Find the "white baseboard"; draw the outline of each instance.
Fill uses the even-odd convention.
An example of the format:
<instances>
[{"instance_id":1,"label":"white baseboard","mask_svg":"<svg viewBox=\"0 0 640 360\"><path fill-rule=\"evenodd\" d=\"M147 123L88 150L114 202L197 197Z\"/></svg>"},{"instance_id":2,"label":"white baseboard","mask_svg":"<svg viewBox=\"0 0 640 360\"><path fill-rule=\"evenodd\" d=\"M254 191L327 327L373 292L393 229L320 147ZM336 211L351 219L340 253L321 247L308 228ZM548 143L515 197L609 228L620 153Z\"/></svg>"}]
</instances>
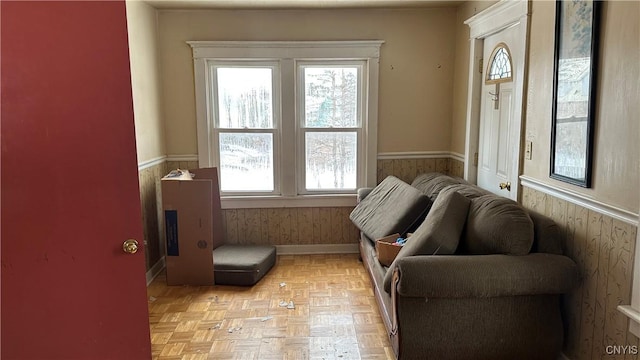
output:
<instances>
[{"instance_id":1,"label":"white baseboard","mask_svg":"<svg viewBox=\"0 0 640 360\"><path fill-rule=\"evenodd\" d=\"M315 254L328 254L351 253L358 253L359 249L358 244L318 244L316 245L276 245L276 250L278 255L292 255Z\"/></svg>"},{"instance_id":2,"label":"white baseboard","mask_svg":"<svg viewBox=\"0 0 640 360\"><path fill-rule=\"evenodd\" d=\"M146 280L147 286L150 284L165 267L165 258L164 256L154 264L146 273Z\"/></svg>"}]
</instances>

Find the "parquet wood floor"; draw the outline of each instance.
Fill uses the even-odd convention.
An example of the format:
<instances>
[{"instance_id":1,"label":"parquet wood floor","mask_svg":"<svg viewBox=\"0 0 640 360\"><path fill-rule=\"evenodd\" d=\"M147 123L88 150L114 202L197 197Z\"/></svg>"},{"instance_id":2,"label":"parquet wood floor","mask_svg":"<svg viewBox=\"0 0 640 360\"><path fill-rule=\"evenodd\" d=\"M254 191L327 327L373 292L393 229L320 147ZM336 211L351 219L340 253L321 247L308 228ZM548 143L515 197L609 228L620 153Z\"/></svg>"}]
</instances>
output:
<instances>
[{"instance_id":1,"label":"parquet wood floor","mask_svg":"<svg viewBox=\"0 0 640 360\"><path fill-rule=\"evenodd\" d=\"M260 282L252 287L218 286L167 286L164 274L159 275L148 287L152 354L154 359L202 360L207 359L345 359L395 359L385 329L379 314L368 275L356 254L332 254L328 255L311 255L279 256L276 265ZM286 308L291 300L295 308Z\"/></svg>"}]
</instances>

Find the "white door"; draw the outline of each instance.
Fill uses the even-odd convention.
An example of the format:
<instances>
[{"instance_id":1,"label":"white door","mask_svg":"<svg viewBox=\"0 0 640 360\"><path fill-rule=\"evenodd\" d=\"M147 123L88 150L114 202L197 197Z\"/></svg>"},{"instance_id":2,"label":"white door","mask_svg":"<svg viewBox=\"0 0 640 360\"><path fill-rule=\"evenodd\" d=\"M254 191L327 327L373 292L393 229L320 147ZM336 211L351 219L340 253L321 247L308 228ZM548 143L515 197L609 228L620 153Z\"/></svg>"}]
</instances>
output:
<instances>
[{"instance_id":1,"label":"white door","mask_svg":"<svg viewBox=\"0 0 640 360\"><path fill-rule=\"evenodd\" d=\"M516 110L516 105L514 89L514 79L518 73L513 64L520 63L512 58L513 54L520 54L524 53L514 47L521 46L517 41L517 27L510 27L490 36L484 39L480 122L479 135L478 166L477 185L496 194L516 200L515 192L513 188L517 186L518 166L517 158L520 152L519 138L520 120L516 117L522 113Z\"/></svg>"}]
</instances>

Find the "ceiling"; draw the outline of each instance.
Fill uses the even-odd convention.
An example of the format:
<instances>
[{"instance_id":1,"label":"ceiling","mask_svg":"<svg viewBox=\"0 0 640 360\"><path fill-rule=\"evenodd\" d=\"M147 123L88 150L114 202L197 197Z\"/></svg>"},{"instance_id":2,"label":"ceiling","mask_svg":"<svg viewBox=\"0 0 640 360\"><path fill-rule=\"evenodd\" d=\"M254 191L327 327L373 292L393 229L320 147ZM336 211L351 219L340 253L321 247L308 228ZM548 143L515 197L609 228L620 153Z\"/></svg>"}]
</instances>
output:
<instances>
[{"instance_id":1,"label":"ceiling","mask_svg":"<svg viewBox=\"0 0 640 360\"><path fill-rule=\"evenodd\" d=\"M163 9L324 9L347 8L416 8L457 6L464 1L458 0L146 0L147 3L156 8Z\"/></svg>"}]
</instances>

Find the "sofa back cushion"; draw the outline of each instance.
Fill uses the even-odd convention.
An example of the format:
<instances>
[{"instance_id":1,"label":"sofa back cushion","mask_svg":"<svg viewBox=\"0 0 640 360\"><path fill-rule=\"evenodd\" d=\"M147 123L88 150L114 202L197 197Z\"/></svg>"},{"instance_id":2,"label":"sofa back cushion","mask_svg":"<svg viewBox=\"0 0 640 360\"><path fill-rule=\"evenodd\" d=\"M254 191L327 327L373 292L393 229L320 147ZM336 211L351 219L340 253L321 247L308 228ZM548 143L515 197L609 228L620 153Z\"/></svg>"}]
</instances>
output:
<instances>
[{"instance_id":1,"label":"sofa back cushion","mask_svg":"<svg viewBox=\"0 0 640 360\"><path fill-rule=\"evenodd\" d=\"M463 183L458 184L450 185L447 189L451 188L462 195L470 199L476 198L482 196L492 194L487 190L486 190L474 185Z\"/></svg>"},{"instance_id":2,"label":"sofa back cushion","mask_svg":"<svg viewBox=\"0 0 640 360\"><path fill-rule=\"evenodd\" d=\"M484 195L471 200L466 224L462 239L460 252L468 254L498 254L525 255L530 252L534 238L534 225L526 210L515 202L509 199L495 195Z\"/></svg>"},{"instance_id":3,"label":"sofa back cushion","mask_svg":"<svg viewBox=\"0 0 640 360\"><path fill-rule=\"evenodd\" d=\"M466 183L466 181L460 178L454 178L437 172L435 173L426 173L418 175L414 180L411 185L419 190L426 195L434 202L439 192L449 185Z\"/></svg>"},{"instance_id":4,"label":"sofa back cushion","mask_svg":"<svg viewBox=\"0 0 640 360\"><path fill-rule=\"evenodd\" d=\"M458 245L464 226L469 208L470 200L449 187L442 190L438 196L431 209L422 223L408 239L406 243L399 252L385 275L384 284L385 291L390 292L393 271L399 259L409 256L420 255L449 255L454 254Z\"/></svg>"},{"instance_id":5,"label":"sofa back cushion","mask_svg":"<svg viewBox=\"0 0 640 360\"><path fill-rule=\"evenodd\" d=\"M388 176L377 186L360 202L356 206L349 216L352 221L367 237L374 240L395 233L405 234L415 222L423 217L430 207L431 201L422 193L396 177Z\"/></svg>"}]
</instances>

